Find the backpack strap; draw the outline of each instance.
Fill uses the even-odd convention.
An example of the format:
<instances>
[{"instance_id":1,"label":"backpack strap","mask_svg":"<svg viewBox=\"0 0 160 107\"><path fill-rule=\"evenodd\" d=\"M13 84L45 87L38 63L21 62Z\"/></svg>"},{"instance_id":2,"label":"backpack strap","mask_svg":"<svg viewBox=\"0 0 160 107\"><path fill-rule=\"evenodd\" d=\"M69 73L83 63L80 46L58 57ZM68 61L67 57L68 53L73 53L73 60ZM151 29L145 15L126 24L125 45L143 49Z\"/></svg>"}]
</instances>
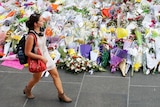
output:
<instances>
[{"instance_id":1,"label":"backpack strap","mask_svg":"<svg viewBox=\"0 0 160 107\"><path fill-rule=\"evenodd\" d=\"M38 44L36 34L34 30L30 30L28 34L30 34L31 33L34 38L34 45L38 46Z\"/></svg>"},{"instance_id":2,"label":"backpack strap","mask_svg":"<svg viewBox=\"0 0 160 107\"><path fill-rule=\"evenodd\" d=\"M34 42L32 50L33 54L34 52L34 47L37 46L38 46L37 39L36 35L33 30L31 30L27 33L30 34L34 37Z\"/></svg>"}]
</instances>

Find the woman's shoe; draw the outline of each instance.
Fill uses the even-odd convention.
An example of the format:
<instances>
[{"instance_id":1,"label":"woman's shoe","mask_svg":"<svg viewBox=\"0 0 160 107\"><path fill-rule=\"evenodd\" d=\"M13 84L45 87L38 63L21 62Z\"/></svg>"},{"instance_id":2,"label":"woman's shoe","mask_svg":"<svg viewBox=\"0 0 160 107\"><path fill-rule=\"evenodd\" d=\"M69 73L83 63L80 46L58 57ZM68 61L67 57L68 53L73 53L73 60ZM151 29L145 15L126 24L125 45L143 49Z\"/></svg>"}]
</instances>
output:
<instances>
[{"instance_id":1,"label":"woman's shoe","mask_svg":"<svg viewBox=\"0 0 160 107\"><path fill-rule=\"evenodd\" d=\"M58 94L58 96L59 100L64 102L68 103L72 102L72 99L66 96L65 93L61 93L63 94Z\"/></svg>"},{"instance_id":2,"label":"woman's shoe","mask_svg":"<svg viewBox=\"0 0 160 107\"><path fill-rule=\"evenodd\" d=\"M24 95L25 94L28 99L34 99L36 97L32 95L31 91L32 90L27 88L27 87L27 85L23 91Z\"/></svg>"}]
</instances>

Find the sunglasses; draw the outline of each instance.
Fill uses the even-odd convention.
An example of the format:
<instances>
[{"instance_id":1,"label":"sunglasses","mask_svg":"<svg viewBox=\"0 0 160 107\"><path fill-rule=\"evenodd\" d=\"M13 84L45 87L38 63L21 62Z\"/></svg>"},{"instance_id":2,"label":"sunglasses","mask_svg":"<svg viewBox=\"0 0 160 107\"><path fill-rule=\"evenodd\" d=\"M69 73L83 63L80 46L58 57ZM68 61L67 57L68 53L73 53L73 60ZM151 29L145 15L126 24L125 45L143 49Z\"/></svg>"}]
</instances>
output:
<instances>
[{"instance_id":1,"label":"sunglasses","mask_svg":"<svg viewBox=\"0 0 160 107\"><path fill-rule=\"evenodd\" d=\"M40 16L40 13L34 12L31 16L35 17Z\"/></svg>"}]
</instances>

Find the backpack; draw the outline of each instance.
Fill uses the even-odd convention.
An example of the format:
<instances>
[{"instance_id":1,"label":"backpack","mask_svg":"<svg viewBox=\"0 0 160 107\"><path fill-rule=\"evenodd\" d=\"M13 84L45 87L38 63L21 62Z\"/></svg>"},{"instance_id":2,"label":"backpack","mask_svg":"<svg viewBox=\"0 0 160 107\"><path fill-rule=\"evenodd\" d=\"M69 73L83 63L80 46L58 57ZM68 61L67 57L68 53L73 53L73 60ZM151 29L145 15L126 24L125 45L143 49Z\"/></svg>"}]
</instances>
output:
<instances>
[{"instance_id":1,"label":"backpack","mask_svg":"<svg viewBox=\"0 0 160 107\"><path fill-rule=\"evenodd\" d=\"M30 33L33 33L35 36L35 33L31 32L28 33L28 34L24 34L23 36L17 45L17 53L16 51L17 55L17 56L19 60L20 64L26 64L28 59L28 58L25 54L24 49L25 51L25 46L26 36ZM34 52L34 50L35 42L32 49L32 52Z\"/></svg>"},{"instance_id":2,"label":"backpack","mask_svg":"<svg viewBox=\"0 0 160 107\"><path fill-rule=\"evenodd\" d=\"M27 63L27 59L28 59L24 52L25 47L25 43L26 39L25 41L26 37L27 33L26 35L25 33L17 45L17 56L19 60L20 64L26 64Z\"/></svg>"}]
</instances>

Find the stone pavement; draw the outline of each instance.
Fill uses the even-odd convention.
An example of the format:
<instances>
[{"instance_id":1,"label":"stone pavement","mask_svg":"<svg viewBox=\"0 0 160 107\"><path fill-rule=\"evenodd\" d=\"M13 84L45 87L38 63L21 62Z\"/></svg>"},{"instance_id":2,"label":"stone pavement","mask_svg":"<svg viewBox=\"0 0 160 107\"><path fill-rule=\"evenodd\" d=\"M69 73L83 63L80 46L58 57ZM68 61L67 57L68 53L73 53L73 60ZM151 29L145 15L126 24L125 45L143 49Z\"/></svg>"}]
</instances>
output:
<instances>
[{"instance_id":1,"label":"stone pavement","mask_svg":"<svg viewBox=\"0 0 160 107\"><path fill-rule=\"evenodd\" d=\"M137 73L136 72L132 78L129 73L126 77L122 77L120 71L113 74L109 72L95 72L92 76L87 73L81 73L76 75L66 72L63 70L59 70L59 73L62 80L64 89L68 96L70 96L73 100L73 102L67 104L59 101L57 97L57 92L50 76L42 78L42 79L33 89L33 93L36 97L35 99L31 100L26 99L26 98L22 91L31 76L29 72L28 72L26 68L21 71L11 68L5 67L0 65L0 107L160 107L160 78L159 74L155 75L145 75L141 72Z\"/></svg>"}]
</instances>

